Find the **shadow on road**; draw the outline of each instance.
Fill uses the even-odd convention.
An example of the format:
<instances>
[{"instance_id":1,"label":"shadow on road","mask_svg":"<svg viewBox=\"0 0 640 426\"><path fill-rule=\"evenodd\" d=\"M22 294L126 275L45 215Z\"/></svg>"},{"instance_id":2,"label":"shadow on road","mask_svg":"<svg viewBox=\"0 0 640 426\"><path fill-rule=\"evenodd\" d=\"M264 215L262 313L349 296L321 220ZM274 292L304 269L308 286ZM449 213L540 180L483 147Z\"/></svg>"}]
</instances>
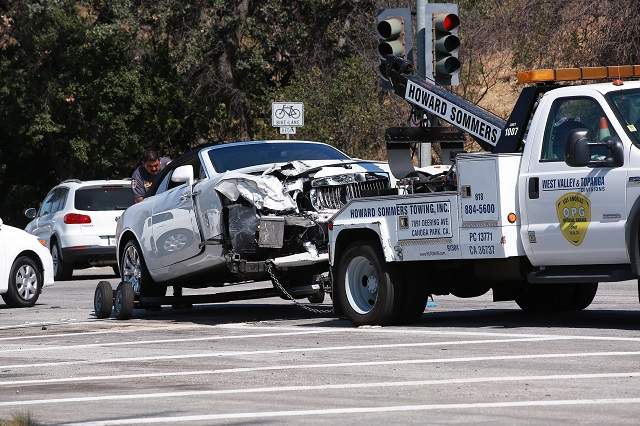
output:
<instances>
[{"instance_id":1,"label":"shadow on road","mask_svg":"<svg viewBox=\"0 0 640 426\"><path fill-rule=\"evenodd\" d=\"M504 329L557 327L595 329L640 330L640 311L616 310L588 310L580 312L544 313L530 313L515 309L483 309L466 311L434 312L425 313L419 322L408 326L412 328L427 328L431 327L446 328L483 328ZM178 323L187 322L212 325L241 322L278 321L286 321L288 326L309 327L352 327L352 322L338 318L331 314L316 314L305 311L294 305L288 305L263 303L238 304L200 305L191 310L176 310L166 307L161 311L136 310L135 317L169 321ZM318 320L308 323L291 325L288 320L313 319Z\"/></svg>"}]
</instances>

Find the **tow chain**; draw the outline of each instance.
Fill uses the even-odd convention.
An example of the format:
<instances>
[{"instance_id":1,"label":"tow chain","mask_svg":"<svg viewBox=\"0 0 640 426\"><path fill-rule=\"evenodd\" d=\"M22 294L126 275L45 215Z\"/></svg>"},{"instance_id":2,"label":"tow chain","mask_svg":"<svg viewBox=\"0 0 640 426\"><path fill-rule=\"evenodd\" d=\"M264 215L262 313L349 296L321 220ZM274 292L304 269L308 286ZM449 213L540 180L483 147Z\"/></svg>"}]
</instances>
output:
<instances>
[{"instance_id":1,"label":"tow chain","mask_svg":"<svg viewBox=\"0 0 640 426\"><path fill-rule=\"evenodd\" d=\"M318 314L322 314L333 313L333 308L322 308L324 309L313 308L299 302L289 293L279 281L274 272L272 266L273 266L270 262L266 262L265 267L268 274L271 278L274 285L288 298L296 305L305 310L314 313Z\"/></svg>"}]
</instances>

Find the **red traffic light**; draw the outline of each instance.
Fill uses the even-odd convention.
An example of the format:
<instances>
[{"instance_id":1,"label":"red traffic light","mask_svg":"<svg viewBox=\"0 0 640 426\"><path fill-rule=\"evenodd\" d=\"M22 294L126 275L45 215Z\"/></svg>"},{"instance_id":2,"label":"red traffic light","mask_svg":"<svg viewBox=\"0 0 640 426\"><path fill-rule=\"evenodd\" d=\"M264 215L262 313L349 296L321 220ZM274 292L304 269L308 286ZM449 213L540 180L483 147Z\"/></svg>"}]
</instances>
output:
<instances>
[{"instance_id":1,"label":"red traffic light","mask_svg":"<svg viewBox=\"0 0 640 426\"><path fill-rule=\"evenodd\" d=\"M441 15L436 15L434 20L436 28L441 31L449 32L456 28L460 25L460 20L457 14L439 14Z\"/></svg>"}]
</instances>

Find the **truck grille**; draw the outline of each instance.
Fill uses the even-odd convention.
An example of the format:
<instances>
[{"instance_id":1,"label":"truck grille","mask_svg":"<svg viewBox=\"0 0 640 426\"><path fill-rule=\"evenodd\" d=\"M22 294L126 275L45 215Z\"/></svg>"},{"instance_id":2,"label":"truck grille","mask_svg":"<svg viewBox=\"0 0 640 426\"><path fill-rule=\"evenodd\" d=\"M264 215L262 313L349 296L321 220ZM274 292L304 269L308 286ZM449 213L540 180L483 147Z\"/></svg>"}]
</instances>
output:
<instances>
[{"instance_id":1,"label":"truck grille","mask_svg":"<svg viewBox=\"0 0 640 426\"><path fill-rule=\"evenodd\" d=\"M324 210L328 209L335 210L342 208L348 202L352 199L364 197L378 194L382 190L389 188L389 180L384 178L374 180L337 185L318 187L314 188L312 196L313 203L315 210Z\"/></svg>"}]
</instances>

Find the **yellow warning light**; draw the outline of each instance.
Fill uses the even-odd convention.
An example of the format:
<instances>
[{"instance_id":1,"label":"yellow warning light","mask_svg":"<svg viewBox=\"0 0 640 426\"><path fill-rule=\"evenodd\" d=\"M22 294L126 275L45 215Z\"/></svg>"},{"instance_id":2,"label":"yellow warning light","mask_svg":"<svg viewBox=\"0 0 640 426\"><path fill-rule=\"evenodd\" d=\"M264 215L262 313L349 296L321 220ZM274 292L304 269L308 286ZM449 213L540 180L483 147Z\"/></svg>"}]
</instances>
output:
<instances>
[{"instance_id":1,"label":"yellow warning light","mask_svg":"<svg viewBox=\"0 0 640 426\"><path fill-rule=\"evenodd\" d=\"M534 83L560 81L597 80L602 79L615 79L633 77L640 77L640 65L622 65L618 66L596 67L566 68L530 70L517 73L518 83Z\"/></svg>"}]
</instances>

